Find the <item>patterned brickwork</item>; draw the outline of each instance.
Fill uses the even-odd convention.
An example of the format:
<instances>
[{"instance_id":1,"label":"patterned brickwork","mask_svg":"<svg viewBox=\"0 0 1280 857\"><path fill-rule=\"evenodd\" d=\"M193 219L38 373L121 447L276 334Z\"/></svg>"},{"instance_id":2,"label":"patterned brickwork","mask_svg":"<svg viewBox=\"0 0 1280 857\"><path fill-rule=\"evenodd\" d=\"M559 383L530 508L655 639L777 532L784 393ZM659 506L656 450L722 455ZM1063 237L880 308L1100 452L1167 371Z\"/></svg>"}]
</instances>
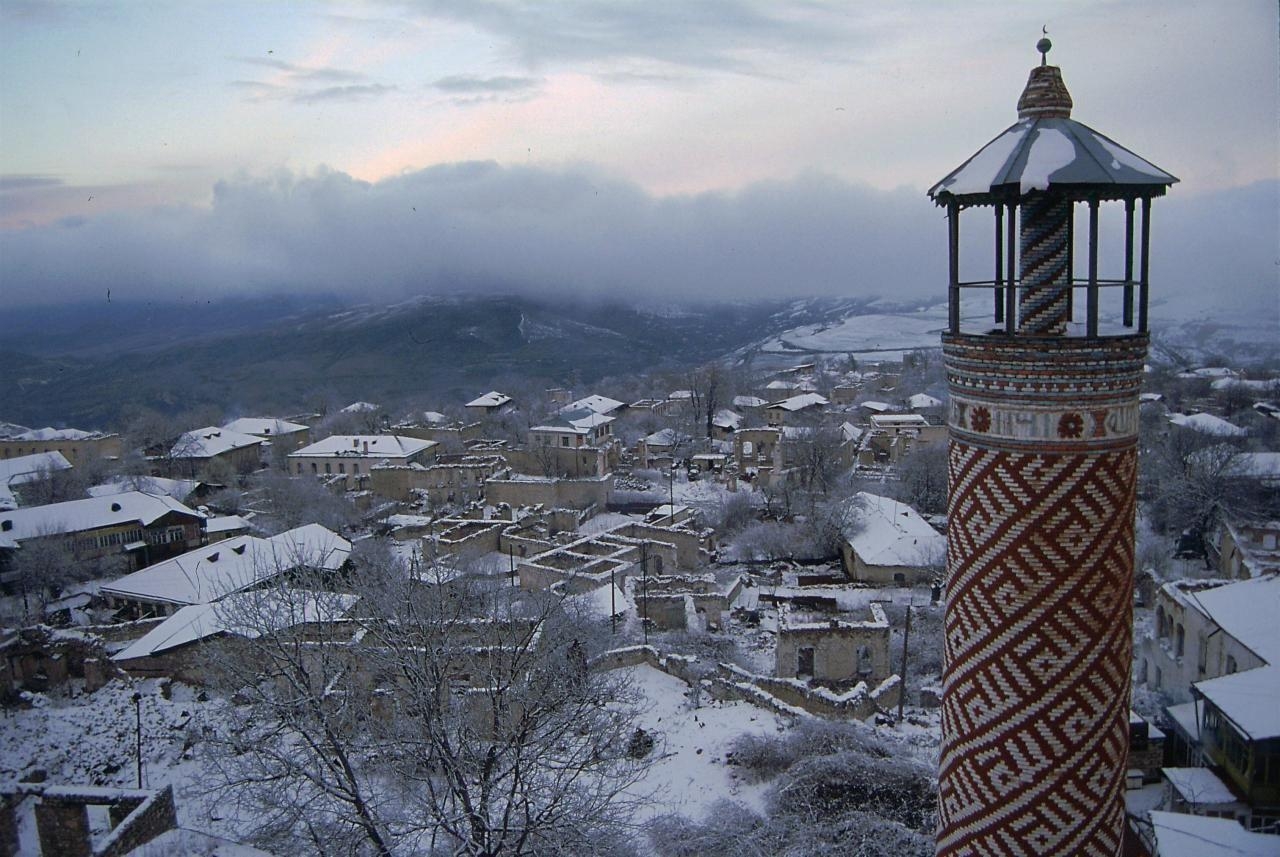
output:
<instances>
[{"instance_id":1,"label":"patterned brickwork","mask_svg":"<svg viewBox=\"0 0 1280 857\"><path fill-rule=\"evenodd\" d=\"M1146 337L1111 340L1058 339L1051 343L962 335L943 338L952 395L947 606L938 854L947 855L1119 854L1123 829L1123 793L1128 737L1127 714L1131 644L1137 444L1136 404Z\"/></svg>"},{"instance_id":2,"label":"patterned brickwork","mask_svg":"<svg viewBox=\"0 0 1280 857\"><path fill-rule=\"evenodd\" d=\"M1021 287L1019 291L1019 333L1059 335L1065 333L1069 315L1067 271L1068 239L1068 222L1071 212L1071 204L1066 198L1034 192L1023 199L1020 241Z\"/></svg>"}]
</instances>

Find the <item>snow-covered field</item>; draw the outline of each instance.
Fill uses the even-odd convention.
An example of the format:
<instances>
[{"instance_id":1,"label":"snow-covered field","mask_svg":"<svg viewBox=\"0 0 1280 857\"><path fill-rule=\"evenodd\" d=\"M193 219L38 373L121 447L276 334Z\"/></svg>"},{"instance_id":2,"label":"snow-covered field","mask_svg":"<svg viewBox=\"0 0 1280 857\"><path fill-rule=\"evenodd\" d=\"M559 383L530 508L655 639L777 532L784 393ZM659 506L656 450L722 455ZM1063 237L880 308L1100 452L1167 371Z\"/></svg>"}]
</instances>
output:
<instances>
[{"instance_id":1,"label":"snow-covered field","mask_svg":"<svg viewBox=\"0 0 1280 857\"><path fill-rule=\"evenodd\" d=\"M835 324L812 325L795 328L766 341L759 350L769 353L821 352L863 354L872 354L881 359L900 359L905 352L939 347L940 335L946 324L946 305L940 304L912 313L874 314L850 316Z\"/></svg>"}]
</instances>

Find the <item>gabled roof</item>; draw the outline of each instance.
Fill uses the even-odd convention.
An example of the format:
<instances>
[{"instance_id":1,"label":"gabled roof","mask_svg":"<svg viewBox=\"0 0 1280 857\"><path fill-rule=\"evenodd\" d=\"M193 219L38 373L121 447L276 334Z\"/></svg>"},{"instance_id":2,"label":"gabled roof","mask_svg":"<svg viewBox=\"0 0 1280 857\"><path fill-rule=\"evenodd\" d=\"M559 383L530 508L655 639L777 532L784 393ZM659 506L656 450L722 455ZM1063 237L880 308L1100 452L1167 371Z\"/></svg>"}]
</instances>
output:
<instances>
[{"instance_id":1,"label":"gabled roof","mask_svg":"<svg viewBox=\"0 0 1280 857\"><path fill-rule=\"evenodd\" d=\"M768 405L768 409L779 409L791 412L799 411L813 407L819 407L829 405L829 400L815 393L804 393Z\"/></svg>"},{"instance_id":2,"label":"gabled roof","mask_svg":"<svg viewBox=\"0 0 1280 857\"><path fill-rule=\"evenodd\" d=\"M301 448L290 454L288 458L329 457L342 457L380 459L389 458L408 458L438 444L434 441L397 435L334 435Z\"/></svg>"},{"instance_id":3,"label":"gabled roof","mask_svg":"<svg viewBox=\"0 0 1280 857\"><path fill-rule=\"evenodd\" d=\"M731 410L725 409L717 411L713 418L713 425L728 430L737 429L743 422L743 416Z\"/></svg>"},{"instance_id":4,"label":"gabled roof","mask_svg":"<svg viewBox=\"0 0 1280 857\"><path fill-rule=\"evenodd\" d=\"M1280 667L1280 575L1269 575L1262 577L1240 581L1184 595L1184 599L1195 606L1224 631L1270 664ZM1280 708L1280 690L1276 702Z\"/></svg>"},{"instance_id":5,"label":"gabled roof","mask_svg":"<svg viewBox=\"0 0 1280 857\"><path fill-rule=\"evenodd\" d=\"M495 391L491 391L467 403L465 407L480 407L493 408L502 406L512 401L511 397L505 394Z\"/></svg>"},{"instance_id":6,"label":"gabled roof","mask_svg":"<svg viewBox=\"0 0 1280 857\"><path fill-rule=\"evenodd\" d=\"M0 460L0 510L17 508L18 504L17 499L13 492L13 486L39 480L49 473L70 469L72 465L60 451L50 451Z\"/></svg>"},{"instance_id":7,"label":"gabled roof","mask_svg":"<svg viewBox=\"0 0 1280 857\"><path fill-rule=\"evenodd\" d=\"M588 410L601 415L606 415L626 406L625 403L614 399L594 394L577 400L561 408L559 412L564 413Z\"/></svg>"},{"instance_id":8,"label":"gabled roof","mask_svg":"<svg viewBox=\"0 0 1280 857\"><path fill-rule=\"evenodd\" d=\"M367 413L379 410L380 406L374 403L362 401L356 401L344 407L339 411L342 413Z\"/></svg>"},{"instance_id":9,"label":"gabled roof","mask_svg":"<svg viewBox=\"0 0 1280 857\"><path fill-rule=\"evenodd\" d=\"M72 429L56 429L49 427L30 430L13 436L8 439L26 441L72 441L96 439L109 436L101 432Z\"/></svg>"},{"instance_id":10,"label":"gabled roof","mask_svg":"<svg viewBox=\"0 0 1280 857\"><path fill-rule=\"evenodd\" d=\"M175 604L199 604L212 602L302 566L332 571L339 569L351 553L351 543L319 524L308 524L265 539L247 535L223 540L153 565L104 585L100 592L128 599Z\"/></svg>"},{"instance_id":11,"label":"gabled roof","mask_svg":"<svg viewBox=\"0 0 1280 857\"><path fill-rule=\"evenodd\" d=\"M532 427L530 431L549 431L585 435L589 434L596 428L613 422L614 418L597 413L587 409L561 411L557 417L549 423Z\"/></svg>"},{"instance_id":12,"label":"gabled roof","mask_svg":"<svg viewBox=\"0 0 1280 857\"><path fill-rule=\"evenodd\" d=\"M25 539L49 535L58 535L136 523L146 527L169 513L176 513L199 519L204 518L199 513L170 498L133 491L120 494L44 505L0 513L0 546L12 546Z\"/></svg>"},{"instance_id":13,"label":"gabled roof","mask_svg":"<svg viewBox=\"0 0 1280 857\"><path fill-rule=\"evenodd\" d=\"M757 408L762 407L768 404L767 400L758 397L746 395L742 395L733 397L733 403L734 407L747 408Z\"/></svg>"},{"instance_id":14,"label":"gabled roof","mask_svg":"<svg viewBox=\"0 0 1280 857\"><path fill-rule=\"evenodd\" d=\"M930 395L923 393L918 393L909 397L907 401L909 407L913 409L925 409L941 407L942 401Z\"/></svg>"},{"instance_id":15,"label":"gabled roof","mask_svg":"<svg viewBox=\"0 0 1280 857\"><path fill-rule=\"evenodd\" d=\"M235 450L262 444L262 438L232 430L212 426L186 432L177 439L170 453L173 458L193 459L210 458Z\"/></svg>"},{"instance_id":16,"label":"gabled roof","mask_svg":"<svg viewBox=\"0 0 1280 857\"><path fill-rule=\"evenodd\" d=\"M1247 436L1247 429L1235 425L1221 418L1207 413L1199 412L1190 414L1171 414L1168 418L1172 424L1206 434L1221 436Z\"/></svg>"},{"instance_id":17,"label":"gabled roof","mask_svg":"<svg viewBox=\"0 0 1280 857\"><path fill-rule=\"evenodd\" d=\"M935 530L910 506L890 498L859 491L853 499L856 507L851 524L845 528L845 539L863 562L873 566L917 566L939 562L945 554L946 539Z\"/></svg>"},{"instance_id":18,"label":"gabled roof","mask_svg":"<svg viewBox=\"0 0 1280 857\"><path fill-rule=\"evenodd\" d=\"M274 418L260 418L242 417L225 424L222 428L235 432L267 438L307 431L308 427L304 425Z\"/></svg>"},{"instance_id":19,"label":"gabled roof","mask_svg":"<svg viewBox=\"0 0 1280 857\"><path fill-rule=\"evenodd\" d=\"M163 495L182 502L199 487L200 482L196 480L183 480L152 476L133 475L129 476L113 476L109 481L89 488L86 492L92 497L104 497L134 491L140 491L153 495Z\"/></svg>"},{"instance_id":20,"label":"gabled roof","mask_svg":"<svg viewBox=\"0 0 1280 857\"><path fill-rule=\"evenodd\" d=\"M1156 856L1161 857L1275 857L1278 843L1275 836L1247 830L1233 819L1192 815L1188 814L1153 810L1150 814Z\"/></svg>"},{"instance_id":21,"label":"gabled roof","mask_svg":"<svg viewBox=\"0 0 1280 857\"><path fill-rule=\"evenodd\" d=\"M222 601L185 606L113 657L114 661L125 661L154 655L219 634L228 633L251 639L300 624L335 621L344 617L359 599L355 595L301 590L268 590L242 593L230 596Z\"/></svg>"},{"instance_id":22,"label":"gabled roof","mask_svg":"<svg viewBox=\"0 0 1280 857\"><path fill-rule=\"evenodd\" d=\"M1257 741L1280 738L1280 670L1280 666L1270 665L1194 683L1192 688L1218 709L1252 740Z\"/></svg>"}]
</instances>

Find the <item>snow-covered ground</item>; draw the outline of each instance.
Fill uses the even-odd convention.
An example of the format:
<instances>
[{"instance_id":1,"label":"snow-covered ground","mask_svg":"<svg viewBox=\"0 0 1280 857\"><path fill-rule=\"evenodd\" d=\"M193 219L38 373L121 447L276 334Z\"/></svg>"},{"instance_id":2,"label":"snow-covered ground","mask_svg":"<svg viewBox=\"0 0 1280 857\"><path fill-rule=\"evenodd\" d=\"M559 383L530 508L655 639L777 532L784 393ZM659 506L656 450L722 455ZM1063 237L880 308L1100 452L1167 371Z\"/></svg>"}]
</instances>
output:
<instances>
[{"instance_id":1,"label":"snow-covered ground","mask_svg":"<svg viewBox=\"0 0 1280 857\"><path fill-rule=\"evenodd\" d=\"M746 702L717 702L704 695L698 708L690 700L689 687L681 680L644 664L627 669L627 676L642 696L647 710L639 718L637 724L655 737L654 761L636 788L636 794L651 795L635 820L639 822L673 812L700 819L716 801L727 798L741 802L761 812L766 784L745 782L736 768L725 763L725 754L734 738L742 734L777 734L786 727L782 718Z\"/></svg>"}]
</instances>

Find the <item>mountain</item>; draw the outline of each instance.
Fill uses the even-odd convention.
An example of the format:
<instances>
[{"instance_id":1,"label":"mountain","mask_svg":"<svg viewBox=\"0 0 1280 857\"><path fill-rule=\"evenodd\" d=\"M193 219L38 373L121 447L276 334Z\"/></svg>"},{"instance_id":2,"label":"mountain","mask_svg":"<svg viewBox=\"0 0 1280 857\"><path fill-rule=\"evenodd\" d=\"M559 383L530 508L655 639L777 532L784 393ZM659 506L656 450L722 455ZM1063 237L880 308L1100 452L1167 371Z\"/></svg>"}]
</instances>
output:
<instances>
[{"instance_id":1,"label":"mountain","mask_svg":"<svg viewBox=\"0 0 1280 857\"><path fill-rule=\"evenodd\" d=\"M587 385L604 377L695 365L725 355L798 325L832 323L865 307L866 301L839 299L644 307L615 302L552 301L522 297L420 297L397 305L349 305L325 297L317 308L294 300L226 301L207 305L159 304L83 307L40 311L39 318L14 314L0 323L7 372L0 379L0 418L23 424L66 424L92 428L117 426L142 407L170 413L206 406L225 411L287 413L360 399L396 404L407 397L444 404L468 399L503 382Z\"/></svg>"}]
</instances>

